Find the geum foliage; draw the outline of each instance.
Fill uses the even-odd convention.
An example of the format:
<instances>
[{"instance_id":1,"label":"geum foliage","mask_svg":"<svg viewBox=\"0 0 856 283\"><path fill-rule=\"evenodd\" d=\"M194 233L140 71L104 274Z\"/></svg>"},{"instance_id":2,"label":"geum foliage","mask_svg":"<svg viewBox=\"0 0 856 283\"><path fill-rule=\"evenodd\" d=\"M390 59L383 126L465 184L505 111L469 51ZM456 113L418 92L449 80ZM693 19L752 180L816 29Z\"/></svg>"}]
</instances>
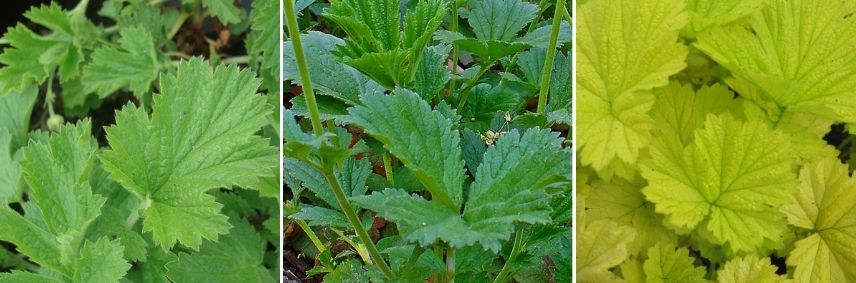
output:
<instances>
[{"instance_id":1,"label":"geum foliage","mask_svg":"<svg viewBox=\"0 0 856 283\"><path fill-rule=\"evenodd\" d=\"M301 1L286 4L289 39L283 46L283 79L302 88L290 99L283 118L285 180L292 198L283 205L289 222L297 225L312 243L312 249L299 244L301 237L288 238L285 248L317 259L307 277L322 275L325 282L356 280L384 282L471 282L543 280L571 281L570 181L572 160L570 150L571 98L570 15L551 1L542 6L519 0L425 1L332 0L330 6L310 4L299 19L287 11L300 11ZM527 109L528 102L542 102L546 108ZM473 58L473 63L457 62L461 53ZM313 30L300 33L305 21ZM337 248L344 242L351 248L343 251Z\"/></svg>"},{"instance_id":2,"label":"geum foliage","mask_svg":"<svg viewBox=\"0 0 856 283\"><path fill-rule=\"evenodd\" d=\"M758 1L650 0L640 1L592 0L578 6L579 106L581 180L577 195L584 207L579 211L578 272L581 281L598 282L622 279L629 282L699 282L712 279L721 282L848 282L856 280L856 249L851 245L856 233L852 228L853 184L847 167L836 157L851 158L834 139L824 140L840 131L831 125L853 123L856 98L856 40L855 3L844 1L812 1L790 0Z\"/></svg>"},{"instance_id":3,"label":"geum foliage","mask_svg":"<svg viewBox=\"0 0 856 283\"><path fill-rule=\"evenodd\" d=\"M22 158L12 160L20 163L20 174L26 182L28 201L22 201L17 193L9 195L0 208L0 240L9 242L41 268L32 272L20 270L0 274L0 282L116 282L124 278L144 282L189 281L211 279L247 282L273 282L273 277L263 264L265 244L251 224L239 217L247 213L228 208L230 213L220 211L230 194L208 194L210 189L234 187L262 189L268 170L259 170L276 164L276 151L265 138L254 134L265 124L270 110L263 97L256 93L260 81L248 70L240 70L234 66L209 67L205 61L195 59L180 64L175 74L164 75L161 79L161 93L155 96L152 114L131 104L118 112L116 125L107 128L108 149L101 150L92 134L89 119L61 127L54 134L34 133L23 150ZM6 202L18 202L23 211L16 211ZM183 252L170 252L176 243L181 243ZM139 268L127 277L132 262ZM4 196L16 187L2 187Z\"/></svg>"}]
</instances>

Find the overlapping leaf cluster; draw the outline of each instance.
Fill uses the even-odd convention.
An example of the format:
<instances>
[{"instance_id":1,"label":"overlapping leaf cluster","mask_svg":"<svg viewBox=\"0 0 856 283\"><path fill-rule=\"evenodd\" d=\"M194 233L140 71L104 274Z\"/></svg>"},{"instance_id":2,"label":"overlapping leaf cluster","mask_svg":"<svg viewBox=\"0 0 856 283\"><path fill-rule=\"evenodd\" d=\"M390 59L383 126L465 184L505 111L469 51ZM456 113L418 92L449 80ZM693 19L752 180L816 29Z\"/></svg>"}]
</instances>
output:
<instances>
[{"instance_id":1,"label":"overlapping leaf cluster","mask_svg":"<svg viewBox=\"0 0 856 283\"><path fill-rule=\"evenodd\" d=\"M320 260L308 275L324 274L324 282L341 282L354 276L373 281L420 282L426 280L471 282L523 280L530 277L570 283L570 198L571 158L569 132L571 100L570 17L558 12L556 45L549 45L554 2L541 6L521 0L423 1L396 1L337 0L324 10L323 2L310 5L303 13L315 14L318 24L329 23L329 34L310 30L300 35L321 119L327 125L320 136L306 132L313 106L302 96L294 96L284 118L286 195L291 199L285 204L288 221L304 226L304 233L319 240L308 248L292 247ZM380 237L375 244L395 276L385 278L366 244L361 242L334 192L339 186L366 230ZM548 84L549 97L547 111L537 113L526 105L536 101L549 47L553 47L556 55ZM284 43L283 75L290 84L302 84L296 53L291 41ZM476 62L458 64L458 56L467 56ZM345 252L334 248L337 242L349 243ZM467 15L466 22L456 23L458 13ZM365 264L351 258L350 253L364 260ZM555 264L545 266L544 258ZM286 238L286 243L300 241Z\"/></svg>"},{"instance_id":2,"label":"overlapping leaf cluster","mask_svg":"<svg viewBox=\"0 0 856 283\"><path fill-rule=\"evenodd\" d=\"M277 135L271 123L276 108L262 92L263 81L254 70L265 73L265 63L243 62L255 68L240 68L234 64L220 64L197 57L173 61L168 54L179 54L172 36L185 21L194 21L183 6L122 0L102 2L99 14L108 20L97 24L84 16L90 1L85 1L69 12L54 3L32 8L24 15L32 24L20 23L3 34L5 45L0 56L0 173L0 282L275 282L279 249L270 247L279 244L277 151L270 138ZM267 7L260 15L252 10L252 19L229 1L203 1L199 4L224 23L245 23L252 27L252 34L266 32L263 22L279 18L275 9ZM270 46L249 48L260 59L278 50L275 40ZM255 6L276 6L276 1L256 1ZM63 116L73 120L65 124Z\"/></svg>"},{"instance_id":3,"label":"overlapping leaf cluster","mask_svg":"<svg viewBox=\"0 0 856 283\"><path fill-rule=\"evenodd\" d=\"M847 282L856 280L853 218L856 190L848 168L841 160L852 160L848 143L834 140L856 117L856 18L856 3L843 1L760 0L756 1L652 0L637 1L591 0L579 5L578 31L579 151L580 156L577 271L582 281L675 282L699 282L712 279L721 282Z\"/></svg>"}]
</instances>

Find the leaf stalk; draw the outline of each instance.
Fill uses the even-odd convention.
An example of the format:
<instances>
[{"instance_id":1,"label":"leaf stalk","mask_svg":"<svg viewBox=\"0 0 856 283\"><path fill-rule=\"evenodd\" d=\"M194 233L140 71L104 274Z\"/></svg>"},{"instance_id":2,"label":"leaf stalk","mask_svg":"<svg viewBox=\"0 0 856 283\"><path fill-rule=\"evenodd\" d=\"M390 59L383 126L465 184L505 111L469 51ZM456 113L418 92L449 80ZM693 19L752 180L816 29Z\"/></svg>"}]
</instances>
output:
<instances>
[{"instance_id":1,"label":"leaf stalk","mask_svg":"<svg viewBox=\"0 0 856 283\"><path fill-rule=\"evenodd\" d=\"M562 20L563 11L565 10L565 0L557 0L554 13L551 33L547 50L545 65L542 73L539 92L540 91L537 109L537 113L542 114L544 113L546 107L554 62L557 49L558 34Z\"/></svg>"}]
</instances>

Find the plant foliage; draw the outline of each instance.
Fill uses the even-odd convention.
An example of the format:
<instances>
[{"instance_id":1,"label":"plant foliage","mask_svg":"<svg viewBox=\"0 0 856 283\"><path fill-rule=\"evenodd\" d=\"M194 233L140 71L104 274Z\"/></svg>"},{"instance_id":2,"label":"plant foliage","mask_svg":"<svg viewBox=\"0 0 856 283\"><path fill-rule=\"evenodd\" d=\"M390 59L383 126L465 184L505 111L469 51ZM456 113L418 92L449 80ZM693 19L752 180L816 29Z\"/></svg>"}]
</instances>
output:
<instances>
[{"instance_id":1,"label":"plant foliage","mask_svg":"<svg viewBox=\"0 0 856 283\"><path fill-rule=\"evenodd\" d=\"M231 1L185 1L180 2L107 0L96 3L84 0L70 11L55 3L34 7L23 15L26 21L8 29L3 36L4 46L0 56L0 205L0 282L274 282L278 276L278 190L275 106L277 95L265 95L266 90L278 92L278 82L269 70L278 68L278 59L265 63L264 58L279 53L276 40L265 46L257 40L278 20L276 1L253 1L253 10L240 9ZM255 40L228 42L221 37L210 41L202 53L187 40L208 35L192 30L195 25L209 25L222 31L246 35ZM223 45L245 43L248 55L230 54Z\"/></svg>"},{"instance_id":2,"label":"plant foliage","mask_svg":"<svg viewBox=\"0 0 856 283\"><path fill-rule=\"evenodd\" d=\"M856 234L849 226L854 203L850 168L843 163L852 160L847 125L854 122L856 59L852 34L856 33L855 6L853 2L784 0L760 1L649 0L640 1L592 0L579 5L578 31L579 149L581 171L577 197L583 205L578 216L580 238L577 269L580 281L595 282L622 280L630 282L699 282L709 280L724 282L847 282L856 280L856 260L851 242Z\"/></svg>"},{"instance_id":3,"label":"plant foliage","mask_svg":"<svg viewBox=\"0 0 856 283\"><path fill-rule=\"evenodd\" d=\"M314 29L288 34L290 40L284 43L283 71L286 82L293 86L283 119L287 222L301 230L286 239L286 252L297 252L318 259L313 269L301 270L286 262L286 275L299 279L322 275L325 282L371 281L376 282L465 282L547 280L570 283L570 184L572 163L569 136L571 102L570 17L563 5L539 5L519 0L425 1L384 1L344 0L310 4L297 23ZM546 110L538 111L533 107L541 99L548 101ZM294 86L310 87L318 92L300 94ZM463 54L476 60L472 63L457 62ZM467 12L468 25L458 17L458 11ZM545 69L552 76L542 84ZM542 87L550 96L537 97ZM298 35L303 49L295 48Z\"/></svg>"}]
</instances>

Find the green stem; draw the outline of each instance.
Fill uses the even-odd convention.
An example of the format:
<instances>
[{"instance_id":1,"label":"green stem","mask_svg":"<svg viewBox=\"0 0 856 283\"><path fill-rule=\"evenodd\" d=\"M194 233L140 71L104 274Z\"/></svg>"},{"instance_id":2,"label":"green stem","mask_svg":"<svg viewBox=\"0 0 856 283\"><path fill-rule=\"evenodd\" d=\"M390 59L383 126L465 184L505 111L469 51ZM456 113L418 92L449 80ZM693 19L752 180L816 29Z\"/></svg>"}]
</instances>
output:
<instances>
[{"instance_id":1,"label":"green stem","mask_svg":"<svg viewBox=\"0 0 856 283\"><path fill-rule=\"evenodd\" d=\"M316 234L308 225L304 220L300 219L292 219L303 231L309 238L313 244L316 248L319 254L323 253L327 249L320 240Z\"/></svg>"},{"instance_id":2,"label":"green stem","mask_svg":"<svg viewBox=\"0 0 856 283\"><path fill-rule=\"evenodd\" d=\"M568 9L565 9L563 13L563 17L566 22L571 26L573 26L572 19L568 11Z\"/></svg>"},{"instance_id":3,"label":"green stem","mask_svg":"<svg viewBox=\"0 0 856 283\"><path fill-rule=\"evenodd\" d=\"M89 0L82 0L69 13L72 14L76 14L82 16L84 16L87 8L88 6Z\"/></svg>"},{"instance_id":4,"label":"green stem","mask_svg":"<svg viewBox=\"0 0 856 283\"><path fill-rule=\"evenodd\" d=\"M421 255L424 251L424 249L419 245L417 243L412 251L411 255L406 263L405 262L404 268L409 268L415 265Z\"/></svg>"},{"instance_id":5,"label":"green stem","mask_svg":"<svg viewBox=\"0 0 856 283\"><path fill-rule=\"evenodd\" d=\"M363 244L364 244L374 261L380 268L387 279L393 279L394 275L391 269L381 256L378 250L351 206L338 182L332 169L327 167L322 173L330 185L333 192L343 212Z\"/></svg>"},{"instance_id":6,"label":"green stem","mask_svg":"<svg viewBox=\"0 0 856 283\"><path fill-rule=\"evenodd\" d=\"M185 21L189 18L189 14L183 12L181 13L180 13L179 17L170 29L167 38L170 39L174 37L180 29Z\"/></svg>"},{"instance_id":7,"label":"green stem","mask_svg":"<svg viewBox=\"0 0 856 283\"><path fill-rule=\"evenodd\" d=\"M557 0L555 8L550 38L548 46L545 64L542 73L540 85L540 91L537 109L537 113L542 114L544 113L546 107L551 79L552 71L555 57L559 31L562 18L562 13L565 9L565 0Z\"/></svg>"},{"instance_id":8,"label":"green stem","mask_svg":"<svg viewBox=\"0 0 856 283\"><path fill-rule=\"evenodd\" d=\"M467 100L469 95L469 90L473 88L479 80L486 72L495 61L496 60L489 62L480 66L480 70L467 82L467 86L461 91L462 96L461 97L457 107L458 111L461 111Z\"/></svg>"},{"instance_id":9,"label":"green stem","mask_svg":"<svg viewBox=\"0 0 856 283\"><path fill-rule=\"evenodd\" d=\"M493 282L498 283L506 282L507 281L505 277L507 277L510 271L510 267L509 263L513 262L520 252L521 252L522 248L523 230L518 230L515 236L514 242L513 243L512 250L508 257L499 273Z\"/></svg>"},{"instance_id":10,"label":"green stem","mask_svg":"<svg viewBox=\"0 0 856 283\"><path fill-rule=\"evenodd\" d=\"M53 107L53 103L55 99L55 94L54 96L53 89L54 73L55 72L51 71L51 74L48 79L47 87L45 97L45 106L49 112L49 116L51 117L55 116L55 113Z\"/></svg>"},{"instance_id":11,"label":"green stem","mask_svg":"<svg viewBox=\"0 0 856 283\"><path fill-rule=\"evenodd\" d=\"M302 46L293 0L285 0L284 6L286 21L288 27L289 35L293 45L302 85L307 107L310 113L310 117L314 132L317 136L321 136L323 132L321 121L315 97Z\"/></svg>"},{"instance_id":12,"label":"green stem","mask_svg":"<svg viewBox=\"0 0 856 283\"><path fill-rule=\"evenodd\" d=\"M392 166L391 165L391 161L390 154L386 151L383 155L383 160L385 176L390 186L394 187L395 185Z\"/></svg>"},{"instance_id":13,"label":"green stem","mask_svg":"<svg viewBox=\"0 0 856 283\"><path fill-rule=\"evenodd\" d=\"M458 8L457 4L457 0L452 0L451 15L451 28L450 26L452 32L458 32L458 14L457 10ZM458 62L458 47L453 44L452 47L452 69L450 70L453 74L457 74ZM453 95L455 88L455 81L450 79L449 90L449 95Z\"/></svg>"},{"instance_id":14,"label":"green stem","mask_svg":"<svg viewBox=\"0 0 856 283\"><path fill-rule=\"evenodd\" d=\"M456 265L456 259L455 248L451 247L447 248L446 256L447 278L447 282L452 283L456 282L455 281L456 270L455 272Z\"/></svg>"},{"instance_id":15,"label":"green stem","mask_svg":"<svg viewBox=\"0 0 856 283\"><path fill-rule=\"evenodd\" d=\"M245 56L240 56L232 57L221 60L221 63L226 64L245 64L249 63L252 58L252 57L248 55L243 55Z\"/></svg>"}]
</instances>

